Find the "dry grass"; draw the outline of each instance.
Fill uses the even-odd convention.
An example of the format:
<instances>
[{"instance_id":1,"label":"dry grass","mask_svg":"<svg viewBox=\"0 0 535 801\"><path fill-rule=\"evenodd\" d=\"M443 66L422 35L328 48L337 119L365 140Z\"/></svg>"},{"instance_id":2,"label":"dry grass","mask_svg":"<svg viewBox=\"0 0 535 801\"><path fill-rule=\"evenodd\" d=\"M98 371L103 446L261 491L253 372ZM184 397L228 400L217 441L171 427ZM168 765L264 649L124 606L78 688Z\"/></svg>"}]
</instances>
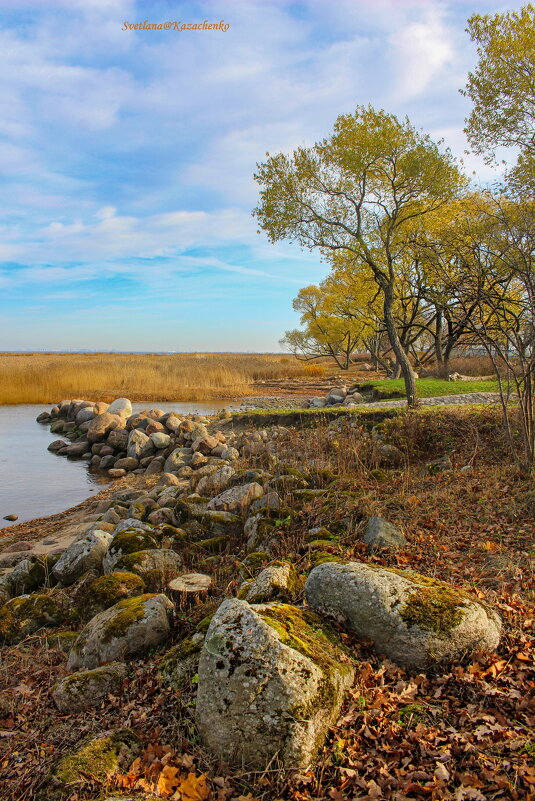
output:
<instances>
[{"instance_id":1,"label":"dry grass","mask_svg":"<svg viewBox=\"0 0 535 801\"><path fill-rule=\"evenodd\" d=\"M306 375L304 364L288 356L269 354L202 353L165 355L157 354L111 354L107 353L85 354L51 354L39 353L7 354L0 354L0 405L22 403L53 403L65 398L79 397L107 401L123 396L142 401L200 400L214 398L231 398L253 394L254 381L297 377Z\"/></svg>"}]
</instances>

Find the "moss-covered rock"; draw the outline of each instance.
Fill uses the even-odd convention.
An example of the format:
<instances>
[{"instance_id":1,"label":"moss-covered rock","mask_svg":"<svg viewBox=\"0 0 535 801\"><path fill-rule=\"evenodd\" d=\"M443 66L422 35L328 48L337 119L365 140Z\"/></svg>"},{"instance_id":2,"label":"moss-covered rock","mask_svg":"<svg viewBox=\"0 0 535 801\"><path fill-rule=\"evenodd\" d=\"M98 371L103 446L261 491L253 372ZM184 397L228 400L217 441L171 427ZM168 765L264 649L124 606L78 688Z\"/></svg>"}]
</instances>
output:
<instances>
[{"instance_id":1,"label":"moss-covered rock","mask_svg":"<svg viewBox=\"0 0 535 801\"><path fill-rule=\"evenodd\" d=\"M60 632L56 632L46 637L46 643L49 648L61 650L64 653L69 653L75 641L76 641L80 633L73 631L64 631Z\"/></svg>"},{"instance_id":2,"label":"moss-covered rock","mask_svg":"<svg viewBox=\"0 0 535 801\"><path fill-rule=\"evenodd\" d=\"M77 600L77 610L80 618L87 620L99 612L112 606L122 599L142 594L145 589L145 583L142 578L134 573L117 571L98 578L85 588Z\"/></svg>"},{"instance_id":3,"label":"moss-covered rock","mask_svg":"<svg viewBox=\"0 0 535 801\"><path fill-rule=\"evenodd\" d=\"M305 543L311 544L318 541L332 541L336 542L339 539L337 535L332 533L325 527L317 527L310 530L305 536Z\"/></svg>"},{"instance_id":4,"label":"moss-covered rock","mask_svg":"<svg viewBox=\"0 0 535 801\"><path fill-rule=\"evenodd\" d=\"M71 754L63 757L51 771L38 795L38 801L63 801L72 795L73 785L89 781L91 777L103 783L112 778L116 773L125 771L133 761L140 749L140 743L138 737L129 729L118 730L105 732L97 737L83 743Z\"/></svg>"},{"instance_id":5,"label":"moss-covered rock","mask_svg":"<svg viewBox=\"0 0 535 801\"><path fill-rule=\"evenodd\" d=\"M164 594L147 594L120 601L112 607L96 615L82 630L71 651L68 662L68 669L75 670L83 667L91 669L108 662L121 660L144 652L163 643L169 637L174 609L172 602Z\"/></svg>"},{"instance_id":6,"label":"moss-covered rock","mask_svg":"<svg viewBox=\"0 0 535 801\"><path fill-rule=\"evenodd\" d=\"M138 529L125 529L116 534L103 560L103 568L105 573L110 573L124 555L150 549L158 549L160 536L155 531L146 531Z\"/></svg>"},{"instance_id":7,"label":"moss-covered rock","mask_svg":"<svg viewBox=\"0 0 535 801\"><path fill-rule=\"evenodd\" d=\"M222 553L227 547L230 540L230 536L220 536L201 540L191 544L191 547L196 550L211 552Z\"/></svg>"},{"instance_id":8,"label":"moss-covered rock","mask_svg":"<svg viewBox=\"0 0 535 801\"><path fill-rule=\"evenodd\" d=\"M96 669L72 674L61 679L53 688L52 695L55 703L60 712L67 714L100 705L110 693L116 693L127 672L126 665L118 661Z\"/></svg>"},{"instance_id":9,"label":"moss-covered rock","mask_svg":"<svg viewBox=\"0 0 535 801\"><path fill-rule=\"evenodd\" d=\"M141 577L149 591L156 591L164 589L169 581L183 571L183 564L181 556L173 550L167 549L152 549L123 555L116 565L116 572L131 572Z\"/></svg>"},{"instance_id":10,"label":"moss-covered rock","mask_svg":"<svg viewBox=\"0 0 535 801\"><path fill-rule=\"evenodd\" d=\"M224 602L213 617L202 650L199 664L196 720L203 741L221 759L261 770L276 756L287 768L298 768L309 765L324 740L328 727L337 719L345 690L352 682L354 672L350 661L333 632L313 613L285 604L251 605L237 599Z\"/></svg>"},{"instance_id":11,"label":"moss-covered rock","mask_svg":"<svg viewBox=\"0 0 535 801\"><path fill-rule=\"evenodd\" d=\"M58 604L53 598L45 594L33 594L14 598L4 604L0 611L0 642L11 644L19 641L43 628L53 627L61 625L65 616Z\"/></svg>"},{"instance_id":12,"label":"moss-covered rock","mask_svg":"<svg viewBox=\"0 0 535 801\"><path fill-rule=\"evenodd\" d=\"M294 566L288 562L275 562L263 570L251 581L241 588L238 597L252 604L257 604L277 600L293 603L303 593L305 580L300 576Z\"/></svg>"},{"instance_id":13,"label":"moss-covered rock","mask_svg":"<svg viewBox=\"0 0 535 801\"><path fill-rule=\"evenodd\" d=\"M416 573L352 562L344 564L321 564L312 570L306 583L306 595L309 605L319 611L347 621L356 634L372 639L378 652L406 667L421 669L434 662L456 660L478 648L494 650L499 642L501 622L495 613L458 588Z\"/></svg>"},{"instance_id":14,"label":"moss-covered rock","mask_svg":"<svg viewBox=\"0 0 535 801\"><path fill-rule=\"evenodd\" d=\"M248 554L239 565L239 573L242 580L245 580L253 578L268 564L272 557L266 551L256 551Z\"/></svg>"}]
</instances>

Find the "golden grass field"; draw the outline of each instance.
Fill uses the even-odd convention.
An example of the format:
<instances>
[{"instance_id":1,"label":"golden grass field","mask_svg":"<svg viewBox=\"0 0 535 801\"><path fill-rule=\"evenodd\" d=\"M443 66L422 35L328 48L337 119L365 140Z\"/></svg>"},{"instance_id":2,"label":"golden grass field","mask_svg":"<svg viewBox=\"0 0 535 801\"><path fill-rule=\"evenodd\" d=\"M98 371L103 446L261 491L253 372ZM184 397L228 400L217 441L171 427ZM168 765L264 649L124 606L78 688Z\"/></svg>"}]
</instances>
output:
<instances>
[{"instance_id":1,"label":"golden grass field","mask_svg":"<svg viewBox=\"0 0 535 801\"><path fill-rule=\"evenodd\" d=\"M0 357L0 405L23 403L55 403L62 399L74 397L108 401L121 396L140 401L193 400L239 397L254 394L254 381L311 376L315 372L312 367L289 356L270 354L203 353L166 355L154 354L118 354L100 353L90 354L2 353Z\"/></svg>"}]
</instances>

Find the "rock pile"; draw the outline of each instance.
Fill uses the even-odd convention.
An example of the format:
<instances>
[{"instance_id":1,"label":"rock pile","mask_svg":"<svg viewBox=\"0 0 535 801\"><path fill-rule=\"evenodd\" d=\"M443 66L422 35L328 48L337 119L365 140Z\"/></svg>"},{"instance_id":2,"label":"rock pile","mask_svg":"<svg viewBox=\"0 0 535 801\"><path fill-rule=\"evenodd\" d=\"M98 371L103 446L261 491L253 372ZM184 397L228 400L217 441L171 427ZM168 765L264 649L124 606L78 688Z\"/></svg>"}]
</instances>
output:
<instances>
[{"instance_id":1,"label":"rock pile","mask_svg":"<svg viewBox=\"0 0 535 801\"><path fill-rule=\"evenodd\" d=\"M84 401L63 401L45 420L72 441L61 445L60 453L76 444L81 454L108 470L163 475L132 487L117 486L111 497L99 502L89 520L71 530L58 552L39 557L22 541L20 551L1 555L13 562L0 577L0 642L12 643L43 630L66 651L69 674L58 681L51 695L63 715L105 703L127 677L130 663L181 637L159 663L160 681L176 690L197 678L196 723L203 742L220 760L262 770L275 759L288 768L305 768L312 761L339 714L346 689L353 683L355 658L328 621L373 643L375 651L409 670L419 671L455 660L477 648L495 649L500 638L500 621L493 611L457 588L414 573L342 559L337 537L324 527L311 528L298 546L314 566L306 577L290 562L277 558L285 522L291 521L306 500L328 494L335 476L310 461L307 474L276 461L277 442L288 433L284 428L224 435L210 422L156 411L132 415L129 401L120 398L109 407ZM185 609L211 593L222 554L238 567L242 582L232 581L212 609L214 615L185 638L177 621ZM372 517L362 533L369 550L406 548L405 534L383 518ZM116 761L137 748L129 732L103 734L101 740ZM64 799L62 786L76 780L65 757L54 770L47 788L51 798ZM240 466L239 458L260 458L268 468ZM380 428L368 438L380 444ZM93 741L81 747L83 753L96 747Z\"/></svg>"},{"instance_id":2,"label":"rock pile","mask_svg":"<svg viewBox=\"0 0 535 801\"><path fill-rule=\"evenodd\" d=\"M110 478L117 479L131 472L137 474L175 473L185 468L180 477L188 477L190 467L213 464L212 458L220 459L222 463L235 460L238 455L237 451L228 445L225 435L217 430L209 435L206 425L207 419L194 415L187 417L172 412L166 413L158 409L133 414L131 402L125 398L118 398L109 405L81 400L63 400L49 411L38 415L37 422L50 425L50 432L63 435L66 439L55 440L48 446L49 450L66 457L86 459L92 468L107 472Z\"/></svg>"}]
</instances>

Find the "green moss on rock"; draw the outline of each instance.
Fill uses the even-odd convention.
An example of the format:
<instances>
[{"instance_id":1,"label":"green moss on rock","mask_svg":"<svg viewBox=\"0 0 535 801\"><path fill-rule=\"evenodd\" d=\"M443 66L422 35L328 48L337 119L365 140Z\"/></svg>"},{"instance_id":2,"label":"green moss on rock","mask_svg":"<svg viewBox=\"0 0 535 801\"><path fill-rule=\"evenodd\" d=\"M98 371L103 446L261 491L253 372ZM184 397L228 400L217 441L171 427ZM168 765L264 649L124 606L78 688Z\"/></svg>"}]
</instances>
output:
<instances>
[{"instance_id":1,"label":"green moss on rock","mask_svg":"<svg viewBox=\"0 0 535 801\"><path fill-rule=\"evenodd\" d=\"M78 638L78 632L70 631L64 631L55 633L46 637L46 645L50 648L61 650L64 653L69 653L74 643Z\"/></svg>"},{"instance_id":2,"label":"green moss on rock","mask_svg":"<svg viewBox=\"0 0 535 801\"><path fill-rule=\"evenodd\" d=\"M142 578L134 573L117 571L97 579L84 590L78 602L78 607L81 617L85 619L91 617L98 612L110 607L122 599L142 594L145 589L145 583Z\"/></svg>"},{"instance_id":3,"label":"green moss on rock","mask_svg":"<svg viewBox=\"0 0 535 801\"><path fill-rule=\"evenodd\" d=\"M122 600L115 605L116 613L112 619L108 621L106 626L102 633L102 640L104 643L112 641L112 639L122 637L130 627L144 618L145 612L145 602L154 596L154 594L145 594L138 596Z\"/></svg>"},{"instance_id":4,"label":"green moss on rock","mask_svg":"<svg viewBox=\"0 0 535 801\"><path fill-rule=\"evenodd\" d=\"M10 644L20 641L25 637L36 632L41 628L58 626L63 622L64 614L54 599L44 593L25 596L19 596L8 601L0 610L0 641Z\"/></svg>"},{"instance_id":5,"label":"green moss on rock","mask_svg":"<svg viewBox=\"0 0 535 801\"><path fill-rule=\"evenodd\" d=\"M116 773L127 768L132 762L140 747L139 738L129 729L121 729L114 732L108 732L87 742L70 755L63 757L49 775L38 797L39 801L58 801L69 798L73 790L72 785L92 778L100 782L106 781Z\"/></svg>"},{"instance_id":6,"label":"green moss on rock","mask_svg":"<svg viewBox=\"0 0 535 801\"><path fill-rule=\"evenodd\" d=\"M153 532L144 531L137 529L125 529L117 534L114 538L109 550L110 554L116 554L120 552L123 555L138 552L142 550L157 548L162 535Z\"/></svg>"}]
</instances>

